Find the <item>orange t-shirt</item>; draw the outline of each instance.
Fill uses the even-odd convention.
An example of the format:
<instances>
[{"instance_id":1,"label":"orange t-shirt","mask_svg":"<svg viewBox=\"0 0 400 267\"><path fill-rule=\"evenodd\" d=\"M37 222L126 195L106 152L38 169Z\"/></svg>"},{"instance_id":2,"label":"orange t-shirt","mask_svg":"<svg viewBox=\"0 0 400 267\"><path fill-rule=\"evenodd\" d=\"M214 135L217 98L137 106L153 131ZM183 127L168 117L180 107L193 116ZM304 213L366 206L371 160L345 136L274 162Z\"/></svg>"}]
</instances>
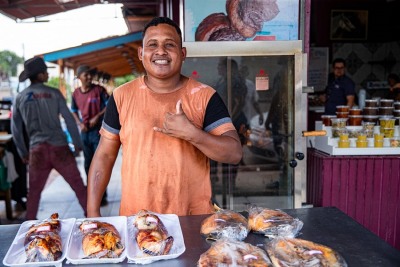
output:
<instances>
[{"instance_id":1,"label":"orange t-shirt","mask_svg":"<svg viewBox=\"0 0 400 267\"><path fill-rule=\"evenodd\" d=\"M122 193L120 211L120 215L129 216L136 213L141 209L146 209L160 213L171 213L179 215L206 214L212 212L211 197L210 169L209 160L203 153L190 143L182 139L171 137L153 130L154 126L162 127L166 112L176 113L176 102L181 99L182 103L182 109L190 121L198 127L202 129L207 105L215 90L208 86L192 79L188 80L183 88L171 93L159 94L150 90L144 83L144 76L116 88L113 95L120 125L119 133L107 127L106 120L100 132L103 137L120 140L122 147ZM217 122L215 126L208 130L209 134L219 135L235 129L229 117Z\"/></svg>"}]
</instances>

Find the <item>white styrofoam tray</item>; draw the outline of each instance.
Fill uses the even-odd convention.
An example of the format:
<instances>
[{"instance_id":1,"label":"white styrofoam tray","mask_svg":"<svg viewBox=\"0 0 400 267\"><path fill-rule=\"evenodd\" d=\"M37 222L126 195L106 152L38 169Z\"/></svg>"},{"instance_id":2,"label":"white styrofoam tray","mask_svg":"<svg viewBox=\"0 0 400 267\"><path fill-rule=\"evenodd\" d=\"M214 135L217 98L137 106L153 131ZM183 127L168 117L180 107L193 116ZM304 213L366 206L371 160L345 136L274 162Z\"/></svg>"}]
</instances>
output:
<instances>
[{"instance_id":1,"label":"white styrofoam tray","mask_svg":"<svg viewBox=\"0 0 400 267\"><path fill-rule=\"evenodd\" d=\"M134 225L134 223L136 216L132 216L128 217L128 236L127 253L128 263L144 264L148 264L156 261L163 260L173 259L178 257L183 254L186 248L184 242L183 234L181 228L178 216L174 214L157 214L155 213L163 223L168 232L168 235L174 237L174 242L169 253L166 255L154 256L150 256L142 252L138 246L136 240L136 236L138 229Z\"/></svg>"},{"instance_id":2,"label":"white styrofoam tray","mask_svg":"<svg viewBox=\"0 0 400 267\"><path fill-rule=\"evenodd\" d=\"M60 235L62 242L62 255L59 260L55 261L39 262L25 262L27 261L24 245L25 237L27 232L32 225L36 224L42 221L36 220L31 220L23 222L20 227L4 259L3 260L3 264L9 266L62 266L62 261L65 260L68 243L73 229L74 223L77 220L74 218L70 218L68 219L60 219L61 224L61 228Z\"/></svg>"},{"instance_id":3,"label":"white styrofoam tray","mask_svg":"<svg viewBox=\"0 0 400 267\"><path fill-rule=\"evenodd\" d=\"M76 220L67 251L67 263L78 264L90 264L113 263L117 263L121 262L126 258L126 235L127 231L126 218L125 216L113 216L111 217L102 217L90 218L78 219ZM124 250L118 258L86 258L86 256L83 252L82 245L82 240L83 236L78 227L85 221L97 221L104 222L112 224L116 228L120 235L122 244L125 246Z\"/></svg>"}]
</instances>

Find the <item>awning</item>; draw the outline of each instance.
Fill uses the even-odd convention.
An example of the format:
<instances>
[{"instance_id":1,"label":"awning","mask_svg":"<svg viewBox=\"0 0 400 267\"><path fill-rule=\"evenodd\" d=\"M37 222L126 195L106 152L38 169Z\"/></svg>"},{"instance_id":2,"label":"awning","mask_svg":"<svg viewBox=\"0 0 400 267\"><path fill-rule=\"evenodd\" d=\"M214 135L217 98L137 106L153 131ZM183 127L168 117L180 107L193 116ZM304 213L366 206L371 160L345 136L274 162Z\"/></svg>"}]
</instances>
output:
<instances>
[{"instance_id":1,"label":"awning","mask_svg":"<svg viewBox=\"0 0 400 267\"><path fill-rule=\"evenodd\" d=\"M138 58L138 54L137 50L142 41L142 32L137 32L125 35L101 39L93 42L85 43L79 46L68 48L39 55L43 57L45 61L57 64L61 67L67 67L75 70L79 65L84 64L97 69L100 72L108 74L112 77L117 77L135 73L143 73L144 71L141 61Z\"/></svg>"}]
</instances>

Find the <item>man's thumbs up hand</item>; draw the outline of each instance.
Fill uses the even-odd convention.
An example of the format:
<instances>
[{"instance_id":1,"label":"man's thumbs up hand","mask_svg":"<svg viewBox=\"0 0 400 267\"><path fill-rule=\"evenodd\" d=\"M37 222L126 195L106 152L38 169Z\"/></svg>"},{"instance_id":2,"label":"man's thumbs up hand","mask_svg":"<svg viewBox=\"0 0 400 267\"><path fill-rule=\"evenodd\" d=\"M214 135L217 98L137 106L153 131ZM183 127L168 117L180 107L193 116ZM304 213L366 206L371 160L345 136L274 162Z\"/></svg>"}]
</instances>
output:
<instances>
[{"instance_id":1,"label":"man's thumbs up hand","mask_svg":"<svg viewBox=\"0 0 400 267\"><path fill-rule=\"evenodd\" d=\"M187 139L188 137L188 133L191 128L190 126L194 126L188 119L185 114L183 110L182 100L178 100L176 104L176 112L174 113L169 112L165 114L165 117L162 128L157 127L153 127L154 131L161 132L170 136L171 136L183 139Z\"/></svg>"},{"instance_id":2,"label":"man's thumbs up hand","mask_svg":"<svg viewBox=\"0 0 400 267\"><path fill-rule=\"evenodd\" d=\"M182 103L181 99L179 99L176 104L176 114L183 114Z\"/></svg>"}]
</instances>

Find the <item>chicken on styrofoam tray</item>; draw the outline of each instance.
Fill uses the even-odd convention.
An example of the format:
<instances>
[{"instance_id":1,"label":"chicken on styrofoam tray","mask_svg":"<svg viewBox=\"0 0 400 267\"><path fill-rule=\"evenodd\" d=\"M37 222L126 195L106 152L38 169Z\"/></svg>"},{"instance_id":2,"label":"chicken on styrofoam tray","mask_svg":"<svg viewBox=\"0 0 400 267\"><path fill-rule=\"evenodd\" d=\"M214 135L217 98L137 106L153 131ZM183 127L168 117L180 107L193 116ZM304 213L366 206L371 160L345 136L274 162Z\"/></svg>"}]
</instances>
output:
<instances>
[{"instance_id":1,"label":"chicken on styrofoam tray","mask_svg":"<svg viewBox=\"0 0 400 267\"><path fill-rule=\"evenodd\" d=\"M172 246L174 241L173 237L168 235L168 232L164 225L158 216L154 214L150 213L145 210L141 210L137 215L134 222L134 225L138 230L136 237L136 241L140 249L145 253L149 255L154 256L164 255L168 254Z\"/></svg>"},{"instance_id":2,"label":"chicken on styrofoam tray","mask_svg":"<svg viewBox=\"0 0 400 267\"><path fill-rule=\"evenodd\" d=\"M126 247L122 243L120 234L113 224L101 221L95 220L86 220L78 227L83 234L82 243L82 248L85 255L89 258L115 258L119 257Z\"/></svg>"},{"instance_id":3,"label":"chicken on styrofoam tray","mask_svg":"<svg viewBox=\"0 0 400 267\"><path fill-rule=\"evenodd\" d=\"M50 217L44 220L29 220L22 223L17 234L6 255L3 260L3 264L9 266L20 266L24 265L29 266L56 266L61 265L66 256L67 247L72 231L74 223L76 219L72 218L66 219L60 219L58 213L53 213Z\"/></svg>"},{"instance_id":4,"label":"chicken on styrofoam tray","mask_svg":"<svg viewBox=\"0 0 400 267\"><path fill-rule=\"evenodd\" d=\"M265 251L258 247L245 242L231 239L222 238L213 243L211 247L205 252L200 256L198 263L198 267L210 267L231 266L262 267L271 267L273 266Z\"/></svg>"},{"instance_id":5,"label":"chicken on styrofoam tray","mask_svg":"<svg viewBox=\"0 0 400 267\"><path fill-rule=\"evenodd\" d=\"M125 216L112 216L108 217L102 217L77 219L75 223L71 239L69 243L67 255L67 263L78 264L93 264L116 263L122 262L126 257L126 233L127 225Z\"/></svg>"},{"instance_id":6,"label":"chicken on styrofoam tray","mask_svg":"<svg viewBox=\"0 0 400 267\"><path fill-rule=\"evenodd\" d=\"M146 210L141 210L136 214L128 217L128 232L127 255L129 263L142 264L148 264L156 261L173 259L178 257L185 251L185 247L183 235L180 225L179 217L175 214L161 214Z\"/></svg>"},{"instance_id":7,"label":"chicken on styrofoam tray","mask_svg":"<svg viewBox=\"0 0 400 267\"><path fill-rule=\"evenodd\" d=\"M61 238L59 234L61 230L61 222L60 224L58 213L55 213L51 215L50 219L31 226L26 234L25 239L25 250L27 257L27 262L50 261L57 261L61 257L62 253L62 242Z\"/></svg>"}]
</instances>

